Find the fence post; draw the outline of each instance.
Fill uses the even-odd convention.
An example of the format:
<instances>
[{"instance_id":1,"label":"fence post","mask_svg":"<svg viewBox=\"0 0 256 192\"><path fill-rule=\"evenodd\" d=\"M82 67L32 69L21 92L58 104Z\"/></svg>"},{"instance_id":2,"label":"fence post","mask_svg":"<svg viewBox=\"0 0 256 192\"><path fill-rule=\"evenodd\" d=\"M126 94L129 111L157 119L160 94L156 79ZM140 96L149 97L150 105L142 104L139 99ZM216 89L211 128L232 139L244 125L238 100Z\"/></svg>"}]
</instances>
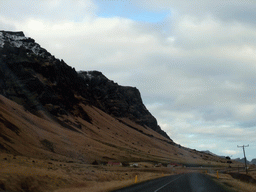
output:
<instances>
[{"instance_id":1,"label":"fence post","mask_svg":"<svg viewBox=\"0 0 256 192\"><path fill-rule=\"evenodd\" d=\"M138 180L137 176L138 177L136 174L135 179L135 183L137 183L137 178Z\"/></svg>"}]
</instances>

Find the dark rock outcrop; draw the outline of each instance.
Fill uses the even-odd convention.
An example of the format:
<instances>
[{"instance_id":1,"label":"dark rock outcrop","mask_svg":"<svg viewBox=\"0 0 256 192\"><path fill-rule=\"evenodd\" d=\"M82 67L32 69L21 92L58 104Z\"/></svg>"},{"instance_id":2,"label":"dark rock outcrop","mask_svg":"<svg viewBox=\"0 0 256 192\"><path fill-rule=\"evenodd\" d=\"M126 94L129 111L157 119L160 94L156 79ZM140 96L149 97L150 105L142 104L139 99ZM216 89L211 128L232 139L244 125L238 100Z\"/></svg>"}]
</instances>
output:
<instances>
[{"instance_id":1,"label":"dark rock outcrop","mask_svg":"<svg viewBox=\"0 0 256 192\"><path fill-rule=\"evenodd\" d=\"M78 104L82 102L87 105L94 105L107 113L117 118L126 117L146 128L150 128L169 139L167 134L158 126L156 120L145 107L142 101L138 88L120 86L107 78L100 72L95 71L87 72L81 72L77 73L74 68L70 67L62 60L57 59L38 44L33 39L25 37L23 32L14 32L0 31L0 94L22 105L35 114L39 110L44 110L51 113L52 115L57 116L70 113L71 114L80 116L90 122L90 118L88 116Z\"/></svg>"},{"instance_id":2,"label":"dark rock outcrop","mask_svg":"<svg viewBox=\"0 0 256 192\"><path fill-rule=\"evenodd\" d=\"M161 134L168 138L169 138L167 134L163 131L161 129L157 124L156 120L146 108L142 101L140 93L138 89L134 87L125 86L121 86L105 77L101 72L95 71L86 71L84 72L79 72L80 76L84 78L86 84L90 91L91 97L93 97L94 105L111 115L117 117L117 118L122 117L127 117L133 121L143 126L148 127Z\"/></svg>"},{"instance_id":3,"label":"dark rock outcrop","mask_svg":"<svg viewBox=\"0 0 256 192\"><path fill-rule=\"evenodd\" d=\"M75 108L79 101L75 97L75 95L82 95L85 99L89 97L87 89L82 78L78 76L77 72L62 60L61 61L57 59L33 41L26 42L26 39L21 32L15 33L0 32L0 37L2 33L4 45L0 49L0 63L1 61L0 70L0 93L6 97L13 100L18 103L24 105L28 110L33 111L47 109L54 115L63 114L70 112ZM1 36L0 38L0 45L1 43Z\"/></svg>"}]
</instances>

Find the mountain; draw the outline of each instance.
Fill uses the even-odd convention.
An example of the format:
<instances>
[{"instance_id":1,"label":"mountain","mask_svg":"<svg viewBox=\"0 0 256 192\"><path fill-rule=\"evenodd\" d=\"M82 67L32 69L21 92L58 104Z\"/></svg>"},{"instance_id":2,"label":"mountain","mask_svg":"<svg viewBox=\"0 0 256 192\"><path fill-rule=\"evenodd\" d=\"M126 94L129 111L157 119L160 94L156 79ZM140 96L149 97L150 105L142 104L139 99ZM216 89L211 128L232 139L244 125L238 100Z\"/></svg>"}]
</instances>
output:
<instances>
[{"instance_id":1,"label":"mountain","mask_svg":"<svg viewBox=\"0 0 256 192\"><path fill-rule=\"evenodd\" d=\"M42 49L32 38L26 38L22 32L15 33L2 31L2 41L1 45L4 65L2 71L7 71L1 74L5 81L2 86L1 94L27 107L32 110L43 108L47 108L48 111L55 115L60 114L64 114L68 112L74 113L74 108L78 111L79 96L83 98L85 104L92 104L110 115L117 117L127 117L132 120L141 125L152 129L169 139L166 133L160 129L155 118L151 115L142 102L138 89L131 87L126 87L120 86L112 81L108 80L102 73L96 71L90 72L82 72L78 74L75 69L68 66L64 61L56 59L44 49ZM16 88L11 91L7 85L9 82ZM19 91L19 101L15 100ZM18 80L20 85L16 85ZM9 78L10 74L12 78Z\"/></svg>"},{"instance_id":2,"label":"mountain","mask_svg":"<svg viewBox=\"0 0 256 192\"><path fill-rule=\"evenodd\" d=\"M243 163L245 162L244 158L237 158L232 160ZM251 164L250 163L247 159L246 162L247 164Z\"/></svg>"},{"instance_id":3,"label":"mountain","mask_svg":"<svg viewBox=\"0 0 256 192\"><path fill-rule=\"evenodd\" d=\"M85 163L91 163L97 160L106 162L111 160L124 162L135 161L166 162L178 162L186 164L209 164L209 160L214 164L227 163L224 159L186 148L174 143L162 129L158 126L157 121L147 109L143 103L139 90L135 87L121 86L110 80L98 71L82 71L78 72L63 61L56 58L32 39L25 36L23 32L0 31L0 152L42 159L57 159L63 161L75 161Z\"/></svg>"},{"instance_id":4,"label":"mountain","mask_svg":"<svg viewBox=\"0 0 256 192\"><path fill-rule=\"evenodd\" d=\"M255 164L256 166L256 159L252 159L250 163L251 164Z\"/></svg>"}]
</instances>

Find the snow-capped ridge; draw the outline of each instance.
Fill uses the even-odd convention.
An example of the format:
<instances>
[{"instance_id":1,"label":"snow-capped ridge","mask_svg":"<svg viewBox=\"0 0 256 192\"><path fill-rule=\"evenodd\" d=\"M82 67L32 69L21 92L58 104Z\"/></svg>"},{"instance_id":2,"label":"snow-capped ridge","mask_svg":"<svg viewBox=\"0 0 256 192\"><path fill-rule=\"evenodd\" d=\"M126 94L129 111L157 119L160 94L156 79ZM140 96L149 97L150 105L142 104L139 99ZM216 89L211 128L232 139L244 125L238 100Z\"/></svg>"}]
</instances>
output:
<instances>
[{"instance_id":1,"label":"snow-capped ridge","mask_svg":"<svg viewBox=\"0 0 256 192\"><path fill-rule=\"evenodd\" d=\"M7 32L5 34L6 37L14 41L19 41L29 39L26 37L25 36L23 32L16 32L18 33L13 32L15 33Z\"/></svg>"},{"instance_id":2,"label":"snow-capped ridge","mask_svg":"<svg viewBox=\"0 0 256 192\"><path fill-rule=\"evenodd\" d=\"M20 31L20 32L1 31L0 32L0 48L5 48L3 47L7 44L12 47L18 48L23 47L27 50L28 50L28 55L34 54L38 56L47 57L51 56L52 55L45 50L46 49L41 48L39 44L35 43L35 40L27 37L25 37L24 33Z\"/></svg>"}]
</instances>

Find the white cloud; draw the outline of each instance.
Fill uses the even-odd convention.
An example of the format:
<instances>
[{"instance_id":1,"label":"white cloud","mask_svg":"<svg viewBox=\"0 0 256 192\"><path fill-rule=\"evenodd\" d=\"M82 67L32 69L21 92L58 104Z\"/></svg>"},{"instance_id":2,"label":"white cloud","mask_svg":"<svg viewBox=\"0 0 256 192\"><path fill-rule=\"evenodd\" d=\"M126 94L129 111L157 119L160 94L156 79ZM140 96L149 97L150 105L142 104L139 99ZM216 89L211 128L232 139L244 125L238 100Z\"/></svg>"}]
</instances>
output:
<instances>
[{"instance_id":1,"label":"white cloud","mask_svg":"<svg viewBox=\"0 0 256 192\"><path fill-rule=\"evenodd\" d=\"M231 150L225 149L227 150L222 150L223 155L224 154L231 155L236 155L240 153L240 151L236 150Z\"/></svg>"}]
</instances>

